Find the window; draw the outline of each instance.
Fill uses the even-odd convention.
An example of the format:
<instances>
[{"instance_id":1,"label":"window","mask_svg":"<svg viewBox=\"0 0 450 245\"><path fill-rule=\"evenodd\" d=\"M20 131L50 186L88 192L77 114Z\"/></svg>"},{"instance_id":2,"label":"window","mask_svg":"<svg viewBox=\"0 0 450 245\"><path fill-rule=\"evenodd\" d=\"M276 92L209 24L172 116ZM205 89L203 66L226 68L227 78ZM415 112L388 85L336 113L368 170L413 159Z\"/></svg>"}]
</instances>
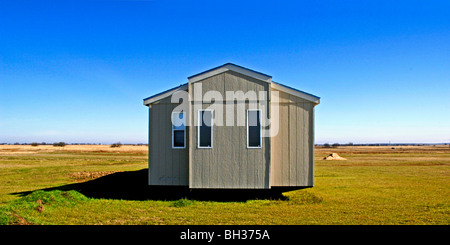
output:
<instances>
[{"instance_id":1,"label":"window","mask_svg":"<svg viewBox=\"0 0 450 245\"><path fill-rule=\"evenodd\" d=\"M211 110L199 110L198 113L198 148L212 148L213 144L212 145L213 129L213 111Z\"/></svg>"},{"instance_id":2,"label":"window","mask_svg":"<svg viewBox=\"0 0 450 245\"><path fill-rule=\"evenodd\" d=\"M185 116L184 112L172 112L172 148L176 149L177 148L185 148L186 137Z\"/></svg>"},{"instance_id":3,"label":"window","mask_svg":"<svg viewBox=\"0 0 450 245\"><path fill-rule=\"evenodd\" d=\"M261 130L262 132L261 121L261 110L257 109L248 109L247 112L247 148L261 148L262 137Z\"/></svg>"}]
</instances>

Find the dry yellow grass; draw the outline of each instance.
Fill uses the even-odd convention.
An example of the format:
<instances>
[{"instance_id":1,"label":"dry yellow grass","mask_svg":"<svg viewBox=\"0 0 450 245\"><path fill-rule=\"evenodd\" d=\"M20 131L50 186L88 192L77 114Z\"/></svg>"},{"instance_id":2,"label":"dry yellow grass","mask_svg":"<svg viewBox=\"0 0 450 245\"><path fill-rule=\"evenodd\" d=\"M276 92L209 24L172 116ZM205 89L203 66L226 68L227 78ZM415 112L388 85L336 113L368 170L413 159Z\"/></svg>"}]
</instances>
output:
<instances>
[{"instance_id":1,"label":"dry yellow grass","mask_svg":"<svg viewBox=\"0 0 450 245\"><path fill-rule=\"evenodd\" d=\"M123 145L120 147L110 147L110 145L67 145L63 147L56 147L52 145L41 145L37 146L25 145L0 145L0 154L32 154L36 153L59 152L108 152L131 153L147 153L148 146L144 145ZM325 155L333 153L333 152L351 154L364 154L387 153L450 153L450 147L447 145L427 145L423 146L340 146L336 148L331 148L315 147L316 156L321 155Z\"/></svg>"},{"instance_id":2,"label":"dry yellow grass","mask_svg":"<svg viewBox=\"0 0 450 245\"><path fill-rule=\"evenodd\" d=\"M70 152L80 153L99 152L106 152L129 153L147 153L148 146L142 145L137 146L133 145L123 145L120 147L110 147L110 145L67 145L63 147L56 147L52 145L41 145L37 146L25 145L0 145L0 155L20 155L25 154L48 153L55 153L59 152L63 153Z\"/></svg>"},{"instance_id":3,"label":"dry yellow grass","mask_svg":"<svg viewBox=\"0 0 450 245\"><path fill-rule=\"evenodd\" d=\"M336 148L315 147L315 153L318 154L330 154L334 152L341 153L357 154L362 153L372 154L383 153L396 153L394 154L401 153L450 153L450 147L447 145L434 145L414 146L409 146L340 146Z\"/></svg>"},{"instance_id":4,"label":"dry yellow grass","mask_svg":"<svg viewBox=\"0 0 450 245\"><path fill-rule=\"evenodd\" d=\"M199 199L162 200L150 197L145 201L139 196L150 194L143 191L141 184L146 185L146 175L140 174L148 167L147 146L124 146L112 149L109 145L69 145L64 147L40 146L2 145L0 149L0 224L28 223L33 224L241 224L396 224L435 224L448 225L450 221L450 148L446 146L397 146L393 149L388 146L343 146L336 148L325 148L317 147L315 151L315 186L310 189L284 192L285 199L250 199L246 201L203 201ZM346 161L325 161L320 159L334 151L348 160ZM43 209L37 201L44 198L55 201L45 204ZM95 188L102 190L99 195L93 195L86 189ZM110 182L105 186L101 180L108 174ZM28 191L33 192L25 196L17 195ZM49 188L57 188L53 191L41 191ZM129 195L134 190L137 194Z\"/></svg>"}]
</instances>

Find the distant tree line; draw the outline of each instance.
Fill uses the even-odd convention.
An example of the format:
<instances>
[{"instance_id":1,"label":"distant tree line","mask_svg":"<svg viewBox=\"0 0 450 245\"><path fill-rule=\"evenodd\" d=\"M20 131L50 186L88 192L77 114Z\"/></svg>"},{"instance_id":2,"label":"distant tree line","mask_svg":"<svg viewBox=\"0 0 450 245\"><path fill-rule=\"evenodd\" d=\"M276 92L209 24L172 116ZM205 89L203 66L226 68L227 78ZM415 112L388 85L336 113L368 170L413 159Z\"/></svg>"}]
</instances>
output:
<instances>
[{"instance_id":1,"label":"distant tree line","mask_svg":"<svg viewBox=\"0 0 450 245\"><path fill-rule=\"evenodd\" d=\"M450 143L356 143L348 142L350 143L342 144L338 143L334 143L330 145L329 143L319 144L315 144L316 147L331 148L336 148L340 146L417 146L436 145L450 145Z\"/></svg>"},{"instance_id":2,"label":"distant tree line","mask_svg":"<svg viewBox=\"0 0 450 245\"><path fill-rule=\"evenodd\" d=\"M56 142L58 143L53 143L53 146L58 147L62 147L66 146L66 143L64 142Z\"/></svg>"},{"instance_id":3,"label":"distant tree line","mask_svg":"<svg viewBox=\"0 0 450 245\"><path fill-rule=\"evenodd\" d=\"M322 146L325 148L336 148L340 146L342 145L338 143L334 143L331 145L328 143L324 143ZM349 143L349 144L343 144L346 145L350 145L350 144L353 145L353 143Z\"/></svg>"},{"instance_id":4,"label":"distant tree line","mask_svg":"<svg viewBox=\"0 0 450 245\"><path fill-rule=\"evenodd\" d=\"M118 142L119 143L114 143L110 145L111 148L120 147L122 146L122 143Z\"/></svg>"},{"instance_id":5,"label":"distant tree line","mask_svg":"<svg viewBox=\"0 0 450 245\"><path fill-rule=\"evenodd\" d=\"M59 142L49 143L45 142L37 143L39 142L26 143L22 143L17 142L13 143L0 143L0 145L29 145L33 146L46 145L51 145L60 147L68 145L107 145L109 144L97 143L73 143ZM113 147L119 147L123 145L140 146L147 146L149 145L144 143L128 144L124 144L122 143L119 142L111 144L111 146L114 145Z\"/></svg>"}]
</instances>

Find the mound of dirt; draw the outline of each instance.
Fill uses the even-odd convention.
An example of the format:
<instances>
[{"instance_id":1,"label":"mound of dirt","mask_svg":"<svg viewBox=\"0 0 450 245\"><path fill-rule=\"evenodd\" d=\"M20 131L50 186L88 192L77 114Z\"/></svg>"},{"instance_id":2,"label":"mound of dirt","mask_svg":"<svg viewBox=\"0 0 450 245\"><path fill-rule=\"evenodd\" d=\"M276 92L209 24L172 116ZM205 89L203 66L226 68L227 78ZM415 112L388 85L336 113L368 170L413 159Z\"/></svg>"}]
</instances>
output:
<instances>
[{"instance_id":1,"label":"mound of dirt","mask_svg":"<svg viewBox=\"0 0 450 245\"><path fill-rule=\"evenodd\" d=\"M331 153L331 154L323 158L323 160L347 160L347 159L340 156L336 153Z\"/></svg>"}]
</instances>

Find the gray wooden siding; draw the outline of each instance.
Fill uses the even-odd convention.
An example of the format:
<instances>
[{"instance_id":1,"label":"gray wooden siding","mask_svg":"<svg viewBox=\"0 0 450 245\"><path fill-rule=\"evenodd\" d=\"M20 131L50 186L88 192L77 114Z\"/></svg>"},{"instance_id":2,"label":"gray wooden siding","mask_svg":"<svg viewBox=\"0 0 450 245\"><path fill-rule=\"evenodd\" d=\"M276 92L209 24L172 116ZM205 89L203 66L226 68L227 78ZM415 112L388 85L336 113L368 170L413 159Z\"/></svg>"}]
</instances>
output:
<instances>
[{"instance_id":1,"label":"gray wooden siding","mask_svg":"<svg viewBox=\"0 0 450 245\"><path fill-rule=\"evenodd\" d=\"M149 185L184 185L193 188L269 188L273 186L314 186L314 104L303 99L278 91L280 96L279 111L279 134L271 138L263 138L261 149L247 149L247 133L246 126L213 126L213 149L197 149L197 126L186 127L186 149L172 149L172 135L171 116L172 110L179 104L172 104L169 97L151 104L149 111ZM272 91L271 85L235 72L229 71L198 82L202 84L203 96L207 91L214 90L219 91L225 98L225 91ZM246 117L246 111L249 107L248 102L244 101L235 101L234 106L234 123L236 123L238 113L243 113ZM194 101L190 101L191 125L198 116L198 111L193 108ZM189 84L189 93L193 99L194 88L193 84ZM270 105L265 112L270 116L272 110ZM210 104L203 104L202 109L210 109ZM243 112L238 110L241 104L245 104ZM215 110L213 118L217 118ZM225 124L226 117L222 115Z\"/></svg>"},{"instance_id":2,"label":"gray wooden siding","mask_svg":"<svg viewBox=\"0 0 450 245\"><path fill-rule=\"evenodd\" d=\"M271 186L314 186L314 103L299 98L280 91L278 91L280 96L279 111L279 132L277 136L271 138L272 143L271 152Z\"/></svg>"},{"instance_id":3,"label":"gray wooden siding","mask_svg":"<svg viewBox=\"0 0 450 245\"><path fill-rule=\"evenodd\" d=\"M188 170L188 150L189 146L188 139L188 129L186 129L186 149L172 149L172 129L171 118L172 110L180 104L172 104L170 101L171 97L168 97L152 104L149 109L149 185L189 185Z\"/></svg>"},{"instance_id":4,"label":"gray wooden siding","mask_svg":"<svg viewBox=\"0 0 450 245\"><path fill-rule=\"evenodd\" d=\"M190 134L194 137L190 137L190 153L189 157L190 183L190 188L269 188L270 166L270 138L263 138L262 148L258 149L247 149L247 135L246 126L219 126L213 125L213 148L209 149L201 149L197 148L197 126L190 127ZM255 91L265 91L270 90L270 85L234 72L229 71L206 79L197 83L202 83L203 94L208 91L215 90L221 92L224 97L226 91L235 91L240 90L246 92L250 90ZM237 113L243 113L246 115L246 110L243 112L238 112L238 103L245 103L245 109L248 108L248 102L242 101L237 101L234 105L234 123L236 123L237 117ZM198 110L194 110L192 106L191 115L192 123L198 116ZM189 90L192 96L194 92L192 84L190 84ZM202 109L208 108L210 104L203 104ZM214 118L217 118L216 111L214 111ZM224 123L226 119L223 115Z\"/></svg>"}]
</instances>

